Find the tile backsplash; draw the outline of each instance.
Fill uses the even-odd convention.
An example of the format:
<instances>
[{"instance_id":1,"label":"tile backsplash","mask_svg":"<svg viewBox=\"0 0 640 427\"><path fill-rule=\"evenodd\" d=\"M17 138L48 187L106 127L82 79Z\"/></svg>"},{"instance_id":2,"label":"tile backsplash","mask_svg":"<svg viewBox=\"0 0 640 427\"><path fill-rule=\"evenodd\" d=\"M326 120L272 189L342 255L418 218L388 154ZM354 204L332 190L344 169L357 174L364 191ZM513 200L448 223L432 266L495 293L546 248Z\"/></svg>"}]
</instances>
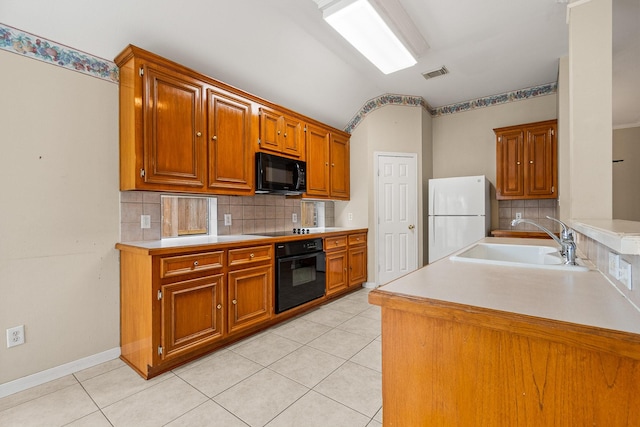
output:
<instances>
[{"instance_id":1,"label":"tile backsplash","mask_svg":"<svg viewBox=\"0 0 640 427\"><path fill-rule=\"evenodd\" d=\"M545 227L554 232L561 230L559 224L546 218L546 216L557 218L557 199L532 199L530 200L498 200L499 214L499 229L504 230L535 231L541 231L532 224L520 224L515 227L511 227L511 221L515 218L517 213L521 213L522 219L529 219Z\"/></svg>"},{"instance_id":2,"label":"tile backsplash","mask_svg":"<svg viewBox=\"0 0 640 427\"><path fill-rule=\"evenodd\" d=\"M261 233L287 230L297 227L301 227L301 198L288 198L283 195L273 195L269 194L250 196L209 196L217 199L217 235L244 234L257 234ZM141 191L124 191L120 193L121 227L121 242L159 240L161 236L161 193ZM334 203L330 201L325 201L325 226L334 226L335 220ZM151 228L141 229L141 215L151 215ZM224 214L231 214L232 220L232 226L224 226ZM292 219L293 212L297 216L298 222L294 223Z\"/></svg>"}]
</instances>

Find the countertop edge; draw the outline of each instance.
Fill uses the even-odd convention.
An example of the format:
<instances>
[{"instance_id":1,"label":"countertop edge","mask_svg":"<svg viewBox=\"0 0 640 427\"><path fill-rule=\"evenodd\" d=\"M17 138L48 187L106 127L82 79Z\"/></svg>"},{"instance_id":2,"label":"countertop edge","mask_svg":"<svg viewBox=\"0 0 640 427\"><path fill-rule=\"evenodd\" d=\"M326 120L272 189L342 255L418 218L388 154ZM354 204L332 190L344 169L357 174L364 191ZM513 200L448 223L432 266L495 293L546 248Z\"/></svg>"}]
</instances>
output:
<instances>
[{"instance_id":1,"label":"countertop edge","mask_svg":"<svg viewBox=\"0 0 640 427\"><path fill-rule=\"evenodd\" d=\"M571 227L578 232L601 243L606 246L621 254L628 255L640 255L640 222L621 220L595 220L581 219L571 221Z\"/></svg>"},{"instance_id":2,"label":"countertop edge","mask_svg":"<svg viewBox=\"0 0 640 427\"><path fill-rule=\"evenodd\" d=\"M160 241L120 242L115 244L115 248L121 251L151 255L165 255L178 252L216 250L233 247L250 246L264 244L271 244L278 242L301 240L313 238L323 238L347 234L362 233L367 233L369 228L340 228L340 229L300 235L274 236L263 236L249 239L231 240L220 242L199 242L194 240L193 243L186 242L174 245L162 246L158 246Z\"/></svg>"},{"instance_id":3,"label":"countertop edge","mask_svg":"<svg viewBox=\"0 0 640 427\"><path fill-rule=\"evenodd\" d=\"M637 349L640 344L640 335L629 332L621 331L551 319L513 312L412 295L390 292L380 288L372 290L369 294L369 302L382 308L406 311L415 314L450 321L468 324L493 330L508 332L535 338L550 340L565 344L569 342L576 346L625 356L633 359L640 360L640 354Z\"/></svg>"}]
</instances>

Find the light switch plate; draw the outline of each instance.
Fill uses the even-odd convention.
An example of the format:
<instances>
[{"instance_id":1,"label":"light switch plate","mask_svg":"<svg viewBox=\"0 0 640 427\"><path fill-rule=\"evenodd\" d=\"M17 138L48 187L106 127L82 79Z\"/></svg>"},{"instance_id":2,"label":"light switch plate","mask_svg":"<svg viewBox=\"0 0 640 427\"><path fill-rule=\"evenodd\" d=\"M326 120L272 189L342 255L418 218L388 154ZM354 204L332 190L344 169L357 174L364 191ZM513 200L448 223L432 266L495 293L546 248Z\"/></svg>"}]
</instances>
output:
<instances>
[{"instance_id":1,"label":"light switch plate","mask_svg":"<svg viewBox=\"0 0 640 427\"><path fill-rule=\"evenodd\" d=\"M231 226L232 224L232 215L230 214L224 214L224 225L227 226Z\"/></svg>"},{"instance_id":2,"label":"light switch plate","mask_svg":"<svg viewBox=\"0 0 640 427\"><path fill-rule=\"evenodd\" d=\"M151 220L150 215L141 215L141 228L143 229L147 229L151 228Z\"/></svg>"},{"instance_id":3,"label":"light switch plate","mask_svg":"<svg viewBox=\"0 0 640 427\"><path fill-rule=\"evenodd\" d=\"M632 268L631 264L624 260L620 260L619 277L620 282L623 283L630 291L632 288Z\"/></svg>"},{"instance_id":4,"label":"light switch plate","mask_svg":"<svg viewBox=\"0 0 640 427\"><path fill-rule=\"evenodd\" d=\"M616 279L619 279L619 268L620 256L617 254L613 252L609 252L609 266L608 271L609 275Z\"/></svg>"}]
</instances>

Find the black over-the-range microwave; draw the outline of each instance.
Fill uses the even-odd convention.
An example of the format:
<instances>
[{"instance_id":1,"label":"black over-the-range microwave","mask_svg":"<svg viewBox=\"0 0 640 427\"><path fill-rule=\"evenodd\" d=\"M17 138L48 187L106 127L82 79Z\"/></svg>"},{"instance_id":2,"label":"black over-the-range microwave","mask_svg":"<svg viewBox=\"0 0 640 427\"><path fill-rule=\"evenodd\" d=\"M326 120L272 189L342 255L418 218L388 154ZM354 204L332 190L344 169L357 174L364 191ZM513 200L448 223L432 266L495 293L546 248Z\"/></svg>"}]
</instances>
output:
<instances>
[{"instance_id":1,"label":"black over-the-range microwave","mask_svg":"<svg viewBox=\"0 0 640 427\"><path fill-rule=\"evenodd\" d=\"M274 155L258 152L256 155L256 189L255 193L262 194L260 193L303 194L306 190L306 162Z\"/></svg>"}]
</instances>

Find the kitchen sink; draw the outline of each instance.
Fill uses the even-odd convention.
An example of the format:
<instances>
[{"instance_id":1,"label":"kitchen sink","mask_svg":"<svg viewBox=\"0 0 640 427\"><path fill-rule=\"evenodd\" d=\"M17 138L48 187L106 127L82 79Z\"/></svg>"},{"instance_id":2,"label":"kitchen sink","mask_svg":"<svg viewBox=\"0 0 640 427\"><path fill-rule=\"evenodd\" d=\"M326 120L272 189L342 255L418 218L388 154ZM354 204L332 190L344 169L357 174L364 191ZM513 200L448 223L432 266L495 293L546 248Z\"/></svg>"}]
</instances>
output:
<instances>
[{"instance_id":1,"label":"kitchen sink","mask_svg":"<svg viewBox=\"0 0 640 427\"><path fill-rule=\"evenodd\" d=\"M566 265L558 249L550 246L526 245L498 244L492 243L477 243L469 248L450 257L451 260L473 263L518 267L523 267L556 270L581 271L588 271L589 267L585 265L583 261L578 259L578 265Z\"/></svg>"}]
</instances>

